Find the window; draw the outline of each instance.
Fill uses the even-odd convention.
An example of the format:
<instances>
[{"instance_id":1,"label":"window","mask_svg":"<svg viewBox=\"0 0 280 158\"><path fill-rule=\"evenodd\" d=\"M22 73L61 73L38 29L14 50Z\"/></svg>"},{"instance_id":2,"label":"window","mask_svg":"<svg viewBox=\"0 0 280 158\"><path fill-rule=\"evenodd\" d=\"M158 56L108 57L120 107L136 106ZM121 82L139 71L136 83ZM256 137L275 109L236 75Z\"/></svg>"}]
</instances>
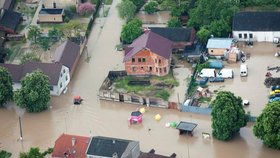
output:
<instances>
[{"instance_id":1,"label":"window","mask_svg":"<svg viewBox=\"0 0 280 158\"><path fill-rule=\"evenodd\" d=\"M253 34L251 32L249 35L249 38L253 38Z\"/></svg>"},{"instance_id":2,"label":"window","mask_svg":"<svg viewBox=\"0 0 280 158\"><path fill-rule=\"evenodd\" d=\"M160 73L162 73L162 68L158 69L160 70Z\"/></svg>"},{"instance_id":3,"label":"window","mask_svg":"<svg viewBox=\"0 0 280 158\"><path fill-rule=\"evenodd\" d=\"M161 61L160 58L158 62L159 62L160 65Z\"/></svg>"},{"instance_id":4,"label":"window","mask_svg":"<svg viewBox=\"0 0 280 158\"><path fill-rule=\"evenodd\" d=\"M67 74L65 78L66 80L67 82L68 80Z\"/></svg>"},{"instance_id":5,"label":"window","mask_svg":"<svg viewBox=\"0 0 280 158\"><path fill-rule=\"evenodd\" d=\"M152 71L152 67L149 67L149 71L151 72Z\"/></svg>"},{"instance_id":6,"label":"window","mask_svg":"<svg viewBox=\"0 0 280 158\"><path fill-rule=\"evenodd\" d=\"M132 58L132 63L136 62L135 61L135 58Z\"/></svg>"},{"instance_id":7,"label":"window","mask_svg":"<svg viewBox=\"0 0 280 158\"><path fill-rule=\"evenodd\" d=\"M213 52L213 50L210 51Z\"/></svg>"},{"instance_id":8,"label":"window","mask_svg":"<svg viewBox=\"0 0 280 158\"><path fill-rule=\"evenodd\" d=\"M136 71L136 67L132 67L132 71L135 72Z\"/></svg>"},{"instance_id":9,"label":"window","mask_svg":"<svg viewBox=\"0 0 280 158\"><path fill-rule=\"evenodd\" d=\"M164 67L164 71L166 74L167 70L166 67Z\"/></svg>"},{"instance_id":10,"label":"window","mask_svg":"<svg viewBox=\"0 0 280 158\"><path fill-rule=\"evenodd\" d=\"M141 62L141 58L138 58L138 62Z\"/></svg>"},{"instance_id":11,"label":"window","mask_svg":"<svg viewBox=\"0 0 280 158\"><path fill-rule=\"evenodd\" d=\"M60 88L62 88L62 83L60 83Z\"/></svg>"},{"instance_id":12,"label":"window","mask_svg":"<svg viewBox=\"0 0 280 158\"><path fill-rule=\"evenodd\" d=\"M145 62L147 60L144 58L142 58L142 62Z\"/></svg>"},{"instance_id":13,"label":"window","mask_svg":"<svg viewBox=\"0 0 280 158\"><path fill-rule=\"evenodd\" d=\"M157 59L155 59L155 63L157 63Z\"/></svg>"},{"instance_id":14,"label":"window","mask_svg":"<svg viewBox=\"0 0 280 158\"><path fill-rule=\"evenodd\" d=\"M158 68L156 68L156 72L158 72Z\"/></svg>"},{"instance_id":15,"label":"window","mask_svg":"<svg viewBox=\"0 0 280 158\"><path fill-rule=\"evenodd\" d=\"M247 39L247 34L244 34L244 39Z\"/></svg>"},{"instance_id":16,"label":"window","mask_svg":"<svg viewBox=\"0 0 280 158\"><path fill-rule=\"evenodd\" d=\"M49 86L50 91L53 91L53 86Z\"/></svg>"},{"instance_id":17,"label":"window","mask_svg":"<svg viewBox=\"0 0 280 158\"><path fill-rule=\"evenodd\" d=\"M66 72L64 68L63 73L65 73Z\"/></svg>"},{"instance_id":18,"label":"window","mask_svg":"<svg viewBox=\"0 0 280 158\"><path fill-rule=\"evenodd\" d=\"M242 34L240 34L242 33L238 34L239 38L242 38Z\"/></svg>"},{"instance_id":19,"label":"window","mask_svg":"<svg viewBox=\"0 0 280 158\"><path fill-rule=\"evenodd\" d=\"M141 70L145 69L143 68L145 67L141 67Z\"/></svg>"},{"instance_id":20,"label":"window","mask_svg":"<svg viewBox=\"0 0 280 158\"><path fill-rule=\"evenodd\" d=\"M61 72L60 76L62 77L63 75Z\"/></svg>"}]
</instances>

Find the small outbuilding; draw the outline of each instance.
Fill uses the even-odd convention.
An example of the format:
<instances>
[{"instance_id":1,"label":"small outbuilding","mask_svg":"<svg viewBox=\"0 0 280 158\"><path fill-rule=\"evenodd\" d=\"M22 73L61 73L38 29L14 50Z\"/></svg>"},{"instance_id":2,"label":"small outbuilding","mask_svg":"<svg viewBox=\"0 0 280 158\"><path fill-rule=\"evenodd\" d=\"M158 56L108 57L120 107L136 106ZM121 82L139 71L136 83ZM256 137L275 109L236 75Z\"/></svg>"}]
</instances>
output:
<instances>
[{"instance_id":1,"label":"small outbuilding","mask_svg":"<svg viewBox=\"0 0 280 158\"><path fill-rule=\"evenodd\" d=\"M183 121L179 121L181 122L177 125L176 129L180 130L179 131L180 136L182 134L188 134L193 135L193 130L196 128L197 124L195 123L187 122Z\"/></svg>"},{"instance_id":2,"label":"small outbuilding","mask_svg":"<svg viewBox=\"0 0 280 158\"><path fill-rule=\"evenodd\" d=\"M227 50L230 50L234 44L235 43L233 38L210 38L208 41L206 48L208 49L208 54L211 56L224 56L224 52Z\"/></svg>"}]
</instances>

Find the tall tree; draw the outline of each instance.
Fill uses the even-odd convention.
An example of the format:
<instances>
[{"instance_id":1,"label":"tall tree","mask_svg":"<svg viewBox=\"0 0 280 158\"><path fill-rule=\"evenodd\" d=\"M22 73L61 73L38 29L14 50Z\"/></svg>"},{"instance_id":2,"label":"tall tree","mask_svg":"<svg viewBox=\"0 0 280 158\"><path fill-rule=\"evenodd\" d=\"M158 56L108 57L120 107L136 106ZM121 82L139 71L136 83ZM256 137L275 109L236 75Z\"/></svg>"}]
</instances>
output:
<instances>
[{"instance_id":1,"label":"tall tree","mask_svg":"<svg viewBox=\"0 0 280 158\"><path fill-rule=\"evenodd\" d=\"M257 119L256 123L254 126L253 131L256 137L264 141L262 142L269 147L274 148L280 150L280 105L280 101L276 101L278 102L274 102L267 104L267 105L264 109L261 114Z\"/></svg>"},{"instance_id":2,"label":"tall tree","mask_svg":"<svg viewBox=\"0 0 280 158\"><path fill-rule=\"evenodd\" d=\"M216 37L228 37L229 33L230 35L231 27L228 25L230 24L223 19L219 19L221 20L216 20L212 22L211 21L210 28L209 27L211 34L212 34Z\"/></svg>"},{"instance_id":3,"label":"tall tree","mask_svg":"<svg viewBox=\"0 0 280 158\"><path fill-rule=\"evenodd\" d=\"M0 153L0 158L9 158L13 155L11 153L4 150L1 150Z\"/></svg>"},{"instance_id":4,"label":"tall tree","mask_svg":"<svg viewBox=\"0 0 280 158\"><path fill-rule=\"evenodd\" d=\"M2 106L8 101L12 99L13 95L13 91L11 74L3 67L0 66L0 107L4 107Z\"/></svg>"},{"instance_id":5,"label":"tall tree","mask_svg":"<svg viewBox=\"0 0 280 158\"><path fill-rule=\"evenodd\" d=\"M47 109L48 107L48 103L50 99L49 78L37 69L36 71L34 71L30 74L24 77L21 81L21 89L15 92L14 97L14 99L16 103L19 107L24 108L29 112L40 112Z\"/></svg>"},{"instance_id":6,"label":"tall tree","mask_svg":"<svg viewBox=\"0 0 280 158\"><path fill-rule=\"evenodd\" d=\"M144 10L145 12L149 14L155 13L157 11L158 3L155 1L152 1L148 2L146 5L145 3Z\"/></svg>"},{"instance_id":7,"label":"tall tree","mask_svg":"<svg viewBox=\"0 0 280 158\"><path fill-rule=\"evenodd\" d=\"M44 51L46 51L50 48L51 42L50 38L48 37L40 37L39 40L39 44Z\"/></svg>"},{"instance_id":8,"label":"tall tree","mask_svg":"<svg viewBox=\"0 0 280 158\"><path fill-rule=\"evenodd\" d=\"M235 97L233 93L225 91L222 91L217 94L216 98L212 103L212 114L211 112L212 118L212 129L213 129L212 133L215 138L226 141L231 139L235 133L239 131L242 126L243 128L246 124L248 119L242 106L242 99L239 97Z\"/></svg>"},{"instance_id":9,"label":"tall tree","mask_svg":"<svg viewBox=\"0 0 280 158\"><path fill-rule=\"evenodd\" d=\"M117 5L118 12L120 17L128 22L129 20L130 22L131 18L132 20L136 12L136 8L137 9L135 5L129 0L123 0L122 2Z\"/></svg>"},{"instance_id":10,"label":"tall tree","mask_svg":"<svg viewBox=\"0 0 280 158\"><path fill-rule=\"evenodd\" d=\"M206 27L202 27L197 33L197 35L198 39L201 43L206 44L208 40L210 37L211 33Z\"/></svg>"},{"instance_id":11,"label":"tall tree","mask_svg":"<svg viewBox=\"0 0 280 158\"><path fill-rule=\"evenodd\" d=\"M29 61L41 62L40 58L35 54L33 53L27 53L23 55L20 60L21 62L21 64L23 64Z\"/></svg>"},{"instance_id":12,"label":"tall tree","mask_svg":"<svg viewBox=\"0 0 280 158\"><path fill-rule=\"evenodd\" d=\"M168 27L181 27L181 23L178 17L172 17L168 22L167 26L168 24Z\"/></svg>"},{"instance_id":13,"label":"tall tree","mask_svg":"<svg viewBox=\"0 0 280 158\"><path fill-rule=\"evenodd\" d=\"M63 31L64 36L68 38L72 37L73 33L75 36L79 35L80 32L85 29L83 25L81 25L81 23L79 21L75 20L71 20L71 21L65 24L61 29L62 33Z\"/></svg>"},{"instance_id":14,"label":"tall tree","mask_svg":"<svg viewBox=\"0 0 280 158\"><path fill-rule=\"evenodd\" d=\"M52 29L48 31L48 37L49 37L55 42L59 40L62 35L62 32L58 29L55 27L52 28Z\"/></svg>"},{"instance_id":15,"label":"tall tree","mask_svg":"<svg viewBox=\"0 0 280 158\"><path fill-rule=\"evenodd\" d=\"M139 11L141 9L139 8L143 8L142 7L145 3L145 1L143 0L128 0L131 1L136 7L136 11Z\"/></svg>"},{"instance_id":16,"label":"tall tree","mask_svg":"<svg viewBox=\"0 0 280 158\"><path fill-rule=\"evenodd\" d=\"M142 28L141 30L142 22L138 19L134 19L132 20L125 25L123 27L121 33L121 38L123 42L124 43L126 44L133 43L131 42L142 34Z\"/></svg>"},{"instance_id":17,"label":"tall tree","mask_svg":"<svg viewBox=\"0 0 280 158\"><path fill-rule=\"evenodd\" d=\"M33 25L29 27L28 37L27 38L35 42L36 44L37 42L37 38L40 37L41 33L42 34L41 30L38 26L34 25Z\"/></svg>"}]
</instances>

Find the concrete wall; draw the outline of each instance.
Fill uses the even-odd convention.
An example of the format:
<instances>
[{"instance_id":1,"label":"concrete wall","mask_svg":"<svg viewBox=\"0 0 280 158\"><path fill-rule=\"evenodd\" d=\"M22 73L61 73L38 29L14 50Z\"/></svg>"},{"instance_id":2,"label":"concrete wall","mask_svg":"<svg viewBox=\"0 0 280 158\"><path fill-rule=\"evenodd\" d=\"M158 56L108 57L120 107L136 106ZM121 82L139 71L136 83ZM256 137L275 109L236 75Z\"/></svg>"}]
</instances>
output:
<instances>
[{"instance_id":1,"label":"concrete wall","mask_svg":"<svg viewBox=\"0 0 280 158\"><path fill-rule=\"evenodd\" d=\"M224 48L208 48L208 51L209 55L214 56L223 56L224 55L224 51L227 49Z\"/></svg>"},{"instance_id":2,"label":"concrete wall","mask_svg":"<svg viewBox=\"0 0 280 158\"><path fill-rule=\"evenodd\" d=\"M54 14L56 15L50 14L39 14L38 17L38 22L44 22L55 23L59 23L63 22L63 15L61 14Z\"/></svg>"},{"instance_id":3,"label":"concrete wall","mask_svg":"<svg viewBox=\"0 0 280 158\"><path fill-rule=\"evenodd\" d=\"M256 32L252 31L233 31L233 38L237 39L239 41L246 41L250 40L250 41L267 42L273 42L273 38L278 37L280 37L280 31L273 32L265 31L254 31ZM240 33L242 37L240 38L239 39L239 35ZM248 38L251 37L248 35L252 34L252 38ZM244 37L247 35L247 38Z\"/></svg>"},{"instance_id":4,"label":"concrete wall","mask_svg":"<svg viewBox=\"0 0 280 158\"><path fill-rule=\"evenodd\" d=\"M170 60L172 59L166 59L148 50L144 49L138 53L132 57L132 58L125 62L125 69L128 75L151 75L164 76L168 74L169 73L170 65ZM146 59L144 63L142 59ZM133 58L136 61L132 62ZM141 59L141 62L137 61ZM133 69L134 67L134 71Z\"/></svg>"}]
</instances>

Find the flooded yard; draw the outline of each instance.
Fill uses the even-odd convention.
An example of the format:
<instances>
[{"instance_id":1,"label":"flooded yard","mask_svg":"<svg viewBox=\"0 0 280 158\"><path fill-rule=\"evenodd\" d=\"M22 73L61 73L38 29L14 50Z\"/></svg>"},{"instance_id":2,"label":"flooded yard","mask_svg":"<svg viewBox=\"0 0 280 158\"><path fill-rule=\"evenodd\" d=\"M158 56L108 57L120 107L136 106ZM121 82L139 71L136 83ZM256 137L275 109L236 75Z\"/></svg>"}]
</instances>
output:
<instances>
[{"instance_id":1,"label":"flooded yard","mask_svg":"<svg viewBox=\"0 0 280 158\"><path fill-rule=\"evenodd\" d=\"M136 17L140 19L143 23L144 24L167 24L167 22L170 18L170 11L159 11L153 14L148 14L143 11L139 11L141 12L137 13Z\"/></svg>"},{"instance_id":2,"label":"flooded yard","mask_svg":"<svg viewBox=\"0 0 280 158\"><path fill-rule=\"evenodd\" d=\"M265 75L267 71L267 66L279 66L280 58L274 56L275 52L280 51L277 47L271 43L254 43L254 47L248 47L248 46L239 48L246 53L251 53L250 58L244 63L248 65L248 77L240 77L240 66L241 62L234 64L230 64L226 63L224 68L229 68L233 69L234 73L234 79L226 79L224 83L209 83L209 88L211 91L218 90L225 90L233 92L234 94L250 101L250 105L245 109L251 112L252 115L257 116L261 113L262 110L268 102L268 96L271 88L268 88L264 85ZM276 71L270 71L273 77L280 77L280 72L276 74Z\"/></svg>"},{"instance_id":3,"label":"flooded yard","mask_svg":"<svg viewBox=\"0 0 280 158\"><path fill-rule=\"evenodd\" d=\"M43 149L54 146L55 140L63 133L73 134L87 136L95 136L99 135L140 141L140 147L142 151L147 152L154 147L157 154L170 155L175 152L178 158L184 158L191 157L198 158L202 157L213 158L265 158L279 158L280 151L269 149L263 146L260 140L253 136L251 124L242 129L235 139L229 142L222 142L214 139L206 140L202 140L202 132L211 133L211 118L206 116L180 112L177 110L170 110L150 107L144 115L142 125L128 126L127 120L131 112L135 110L138 106L106 101L99 101L97 95L100 86L110 70L123 70L124 68L122 61L124 53L115 51L115 46L118 44L121 27L123 23L118 17L115 7L121 0L114 0L107 19L97 19L89 39L88 48L88 55L91 57L89 62L84 61L87 55L86 53L83 54L70 85L67 93L59 97L52 97L50 104L51 108L44 112L36 114L25 113L22 117L23 135L23 142L19 141L19 132L18 115L12 108L4 109L0 109L0 148L12 152L14 157L16 158L19 152L26 151L31 147L39 147ZM198 124L193 137L182 135L175 129L165 127L165 123L173 121L179 122L180 120L193 122ZM264 77L264 74L258 72L252 64L264 61L260 60L253 62L254 56L252 52L251 59L247 61L249 68L249 76L247 80L251 80L250 76ZM80 95L85 100L80 106L73 106L72 100L74 95ZM224 82L229 89L234 82L242 83L236 72L234 80ZM159 122L153 119L156 114L160 114L162 118ZM275 59L269 55L263 55L265 60ZM253 92L262 92L258 88L254 88ZM266 65L262 66L258 64L259 69L264 69ZM238 64L230 66L238 68ZM265 95L264 91L263 94L257 94L261 96ZM259 83L256 87L262 87ZM242 91L236 95L242 95ZM9 104L10 108L14 104ZM253 101L250 107L254 105ZM241 91L237 88L233 89ZM253 96L255 94L249 93Z\"/></svg>"}]
</instances>

